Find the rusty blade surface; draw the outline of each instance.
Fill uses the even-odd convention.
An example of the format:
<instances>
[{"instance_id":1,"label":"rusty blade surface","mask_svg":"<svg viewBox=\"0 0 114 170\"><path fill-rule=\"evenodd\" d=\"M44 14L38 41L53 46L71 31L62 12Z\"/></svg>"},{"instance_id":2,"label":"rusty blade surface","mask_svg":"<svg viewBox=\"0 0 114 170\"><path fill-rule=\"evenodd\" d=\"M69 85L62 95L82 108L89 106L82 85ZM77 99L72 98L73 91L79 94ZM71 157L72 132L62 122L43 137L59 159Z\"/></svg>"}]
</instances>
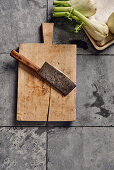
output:
<instances>
[{"instance_id":1,"label":"rusty blade surface","mask_svg":"<svg viewBox=\"0 0 114 170\"><path fill-rule=\"evenodd\" d=\"M56 68L49 64L50 63L45 62L41 68L38 72L39 76L40 76L48 82L54 87L58 90L65 96L69 93L76 87L75 83L70 80L67 76Z\"/></svg>"}]
</instances>

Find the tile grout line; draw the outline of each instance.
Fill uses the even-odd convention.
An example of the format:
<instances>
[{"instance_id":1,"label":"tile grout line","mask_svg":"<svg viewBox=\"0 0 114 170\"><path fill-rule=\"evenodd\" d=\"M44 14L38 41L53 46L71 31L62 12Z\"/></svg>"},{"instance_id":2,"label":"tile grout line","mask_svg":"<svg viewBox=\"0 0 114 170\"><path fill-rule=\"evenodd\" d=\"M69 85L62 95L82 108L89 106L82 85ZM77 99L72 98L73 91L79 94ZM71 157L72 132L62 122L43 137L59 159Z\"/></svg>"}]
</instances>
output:
<instances>
[{"instance_id":1,"label":"tile grout line","mask_svg":"<svg viewBox=\"0 0 114 170\"><path fill-rule=\"evenodd\" d=\"M8 53L9 52L4 52L2 53L1 51L0 55L5 54L10 54L10 52Z\"/></svg>"},{"instance_id":2,"label":"tile grout line","mask_svg":"<svg viewBox=\"0 0 114 170\"><path fill-rule=\"evenodd\" d=\"M58 127L63 128L92 128L90 127L95 128L103 128L101 127L106 128L114 128L114 126L63 126L65 125L57 126L48 126L50 125L42 126L36 126L38 125L34 126L26 126L23 125L19 126L0 126L0 128L6 128L4 127L9 128L24 128L22 127L26 128L31 127L36 128L37 127L50 128L57 128L55 127L60 128Z\"/></svg>"},{"instance_id":3,"label":"tile grout line","mask_svg":"<svg viewBox=\"0 0 114 170\"><path fill-rule=\"evenodd\" d=\"M48 127L46 127L46 170L48 170Z\"/></svg>"},{"instance_id":4,"label":"tile grout line","mask_svg":"<svg viewBox=\"0 0 114 170\"><path fill-rule=\"evenodd\" d=\"M77 52L77 55L88 55L90 56L90 55L94 56L92 55L101 56L114 56L114 54L104 54L92 53L93 54L87 53L89 54L85 53L87 54L82 53L82 54L81 53L79 54Z\"/></svg>"},{"instance_id":5,"label":"tile grout line","mask_svg":"<svg viewBox=\"0 0 114 170\"><path fill-rule=\"evenodd\" d=\"M48 23L48 0L47 1L47 16L46 19Z\"/></svg>"}]
</instances>

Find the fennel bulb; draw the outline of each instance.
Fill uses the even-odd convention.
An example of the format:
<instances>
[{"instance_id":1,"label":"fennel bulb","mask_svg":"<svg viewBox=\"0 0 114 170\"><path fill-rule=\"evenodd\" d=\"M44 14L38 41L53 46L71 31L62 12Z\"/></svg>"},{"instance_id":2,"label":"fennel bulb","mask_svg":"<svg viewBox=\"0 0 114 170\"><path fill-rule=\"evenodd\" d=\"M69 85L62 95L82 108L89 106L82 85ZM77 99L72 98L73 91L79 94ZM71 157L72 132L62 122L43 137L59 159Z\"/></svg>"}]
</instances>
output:
<instances>
[{"instance_id":1,"label":"fennel bulb","mask_svg":"<svg viewBox=\"0 0 114 170\"><path fill-rule=\"evenodd\" d=\"M109 17L107 23L108 26L110 31L112 31L110 32L114 34L114 11Z\"/></svg>"},{"instance_id":2,"label":"fennel bulb","mask_svg":"<svg viewBox=\"0 0 114 170\"><path fill-rule=\"evenodd\" d=\"M79 24L81 24L77 26L79 27L76 26L75 28L75 32L78 32L80 30L80 26L81 25L85 28L91 37L97 41L101 41L108 36L108 32L109 32L108 26L104 23L97 22L95 19L90 20L90 19L86 17L81 13L78 11L73 9L73 8L69 10L66 10L66 12L59 12L59 8L61 7L56 7L55 6L54 11L58 11L55 13L53 13L53 16L56 17L62 17L64 16L68 18L68 19L72 19L72 18L76 20Z\"/></svg>"},{"instance_id":3,"label":"fennel bulb","mask_svg":"<svg viewBox=\"0 0 114 170\"><path fill-rule=\"evenodd\" d=\"M105 39L108 35L109 30L107 25L103 23L93 22L91 22L91 26L84 26L87 31L92 38L97 41L101 41Z\"/></svg>"},{"instance_id":4,"label":"fennel bulb","mask_svg":"<svg viewBox=\"0 0 114 170\"><path fill-rule=\"evenodd\" d=\"M90 36L97 41L101 41L108 36L108 32L109 32L108 26L104 23L100 23L98 22L94 19L95 20L90 20L80 13L78 11L74 10L73 9L73 14L81 20L85 29L86 29Z\"/></svg>"},{"instance_id":5,"label":"fennel bulb","mask_svg":"<svg viewBox=\"0 0 114 170\"><path fill-rule=\"evenodd\" d=\"M70 7L82 13L84 16L89 17L95 14L96 12L96 8L97 10L96 5L96 0L71 0L67 1L67 0L65 1L54 1L53 4L58 6L61 7ZM61 8L61 12L65 12L65 8Z\"/></svg>"}]
</instances>

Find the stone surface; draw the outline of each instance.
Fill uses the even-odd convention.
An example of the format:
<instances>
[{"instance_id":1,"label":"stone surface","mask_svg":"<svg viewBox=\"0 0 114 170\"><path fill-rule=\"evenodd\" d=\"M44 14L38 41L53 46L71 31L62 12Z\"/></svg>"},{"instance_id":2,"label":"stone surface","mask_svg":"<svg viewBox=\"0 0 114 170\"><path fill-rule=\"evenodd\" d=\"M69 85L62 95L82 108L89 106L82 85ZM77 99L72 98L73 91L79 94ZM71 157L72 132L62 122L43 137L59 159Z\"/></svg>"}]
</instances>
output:
<instances>
[{"instance_id":1,"label":"stone surface","mask_svg":"<svg viewBox=\"0 0 114 170\"><path fill-rule=\"evenodd\" d=\"M85 55L78 55L77 58L77 107L77 119L75 122L69 123L68 122L64 123L49 123L50 126L114 126L114 75L114 55Z\"/></svg>"},{"instance_id":2,"label":"stone surface","mask_svg":"<svg viewBox=\"0 0 114 170\"><path fill-rule=\"evenodd\" d=\"M41 37L40 28L41 23L46 21L47 7L47 1L45 0L4 0L6 1L2 0L0 2L0 53L8 53L13 49L17 48L18 47L20 43L33 43L40 42Z\"/></svg>"},{"instance_id":3,"label":"stone surface","mask_svg":"<svg viewBox=\"0 0 114 170\"><path fill-rule=\"evenodd\" d=\"M16 117L17 95L18 77L17 72L18 68L17 61L11 57L10 56L9 54L0 54L0 126L23 126L32 125L37 126L42 125L42 126L46 124L43 122L18 122L16 121Z\"/></svg>"},{"instance_id":4,"label":"stone surface","mask_svg":"<svg viewBox=\"0 0 114 170\"><path fill-rule=\"evenodd\" d=\"M10 127L12 128L4 127L2 128L0 128L0 164L1 170L33 170L31 169L38 170L46 170L46 135L45 128L31 128L33 127L25 128L16 128Z\"/></svg>"},{"instance_id":5,"label":"stone surface","mask_svg":"<svg viewBox=\"0 0 114 170\"><path fill-rule=\"evenodd\" d=\"M16 119L16 106L17 100L16 102L17 94L17 62L10 57L9 54L12 49L15 49L19 47L19 43L36 43L41 41L41 31L40 29L41 23L46 21L47 7L47 1L45 0L14 0L8 1L10 0L3 1L5 0L1 0L0 5L0 48L0 90L0 126L20 126L25 125L23 126L32 125L37 126L46 124L43 122L17 122Z\"/></svg>"},{"instance_id":6,"label":"stone surface","mask_svg":"<svg viewBox=\"0 0 114 170\"><path fill-rule=\"evenodd\" d=\"M114 169L114 129L112 128L101 128L99 127L95 128L89 127L91 128L84 127L86 128L77 127L75 127L70 128L58 128L50 129L48 133L48 170L100 170L110 170Z\"/></svg>"},{"instance_id":7,"label":"stone surface","mask_svg":"<svg viewBox=\"0 0 114 170\"><path fill-rule=\"evenodd\" d=\"M0 76L0 126L25 126L23 127L0 127L0 170L32 170L30 169L39 170L114 170L114 129L111 127L93 127L96 126L114 126L114 49L114 45L101 52L94 49L89 40L82 30L77 36L72 31L75 24L63 19L52 19L52 0L1 0L0 3ZM54 21L55 25L54 30L54 43L60 44L61 43L73 43L78 45L77 68L77 120L74 122L48 122L48 124L45 122L16 122L17 84L17 63L9 54L12 49L17 49L20 43L34 43L41 42L41 32L40 27L41 23L47 21L47 17L49 22ZM47 127L49 131L44 127L24 127L27 126L61 126L61 128L53 127ZM75 126L94 126L92 127L73 127Z\"/></svg>"},{"instance_id":8,"label":"stone surface","mask_svg":"<svg viewBox=\"0 0 114 170\"><path fill-rule=\"evenodd\" d=\"M67 21L67 19L61 18L53 18L52 16L53 4L53 0L48 0L48 21L53 21L55 23L54 32L54 43L63 44L68 44L70 43L77 44L78 48L78 54L114 54L114 45L113 45L106 49L102 51L97 51L93 46L88 38L84 32L85 31L81 31L77 34L73 33L73 29L76 24L75 23L75 22L72 23L71 21Z\"/></svg>"},{"instance_id":9,"label":"stone surface","mask_svg":"<svg viewBox=\"0 0 114 170\"><path fill-rule=\"evenodd\" d=\"M0 93L0 125L8 126L11 122L11 125L13 125L13 120L11 119L15 119L16 105L17 83L17 64L15 60L10 57L10 55L6 54L1 54L0 57L0 90L1 88Z\"/></svg>"},{"instance_id":10,"label":"stone surface","mask_svg":"<svg viewBox=\"0 0 114 170\"><path fill-rule=\"evenodd\" d=\"M47 124L44 122L17 122L16 119L17 78L17 62L8 55L10 54L4 54L18 47L19 43L26 42L39 42L41 33L39 29L41 22L46 21L47 1L30 0L4 1L2 0L0 4L1 21L0 24L0 44L1 48L0 55L0 88L2 89L0 92L0 125L3 126L27 126L31 125L36 126L44 126ZM114 61L114 55L112 51L113 47L111 47L101 53L96 55L97 52L93 51L94 47L90 52L88 47L87 49L86 38L85 33L82 30L81 39L84 41L78 41L78 44L83 46L86 50L82 51L82 48L78 48L77 65L77 118L76 122L70 123L67 122L63 123L50 123L47 125L58 126L110 126L114 125L114 118L113 114L114 110L114 93L113 95L114 87L114 83L113 79L114 71L113 67ZM55 19L54 38L54 43L74 43L75 39L74 33L72 31L74 23L67 26L64 19ZM48 1L48 20L50 20L50 12L52 9L52 0ZM81 55L80 53L85 54L87 55ZM93 54L90 55L92 51Z\"/></svg>"}]
</instances>

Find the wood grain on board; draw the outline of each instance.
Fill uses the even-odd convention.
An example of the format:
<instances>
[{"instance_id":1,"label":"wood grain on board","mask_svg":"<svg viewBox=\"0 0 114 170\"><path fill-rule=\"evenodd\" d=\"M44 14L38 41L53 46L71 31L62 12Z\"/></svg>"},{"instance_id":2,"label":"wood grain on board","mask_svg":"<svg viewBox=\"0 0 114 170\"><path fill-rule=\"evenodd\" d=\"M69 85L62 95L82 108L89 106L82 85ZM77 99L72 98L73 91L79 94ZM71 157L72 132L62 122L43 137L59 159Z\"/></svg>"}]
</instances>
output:
<instances>
[{"instance_id":1,"label":"wood grain on board","mask_svg":"<svg viewBox=\"0 0 114 170\"><path fill-rule=\"evenodd\" d=\"M48 84L42 81L40 77L38 77L35 73L25 66L23 64L19 63L18 72L18 88L17 111L17 120L20 121L47 121L48 110L49 111L49 115L48 120L51 121L74 121L76 118L76 88L70 93L66 96L64 97ZM20 44L19 51L19 52L30 60L36 65L40 67L44 64L45 60L51 64L59 69L67 75L72 81L76 83L76 45L54 45L52 44L53 34L53 24L51 23L43 23L42 29L43 33L43 37L44 43L26 44Z\"/></svg>"}]
</instances>

